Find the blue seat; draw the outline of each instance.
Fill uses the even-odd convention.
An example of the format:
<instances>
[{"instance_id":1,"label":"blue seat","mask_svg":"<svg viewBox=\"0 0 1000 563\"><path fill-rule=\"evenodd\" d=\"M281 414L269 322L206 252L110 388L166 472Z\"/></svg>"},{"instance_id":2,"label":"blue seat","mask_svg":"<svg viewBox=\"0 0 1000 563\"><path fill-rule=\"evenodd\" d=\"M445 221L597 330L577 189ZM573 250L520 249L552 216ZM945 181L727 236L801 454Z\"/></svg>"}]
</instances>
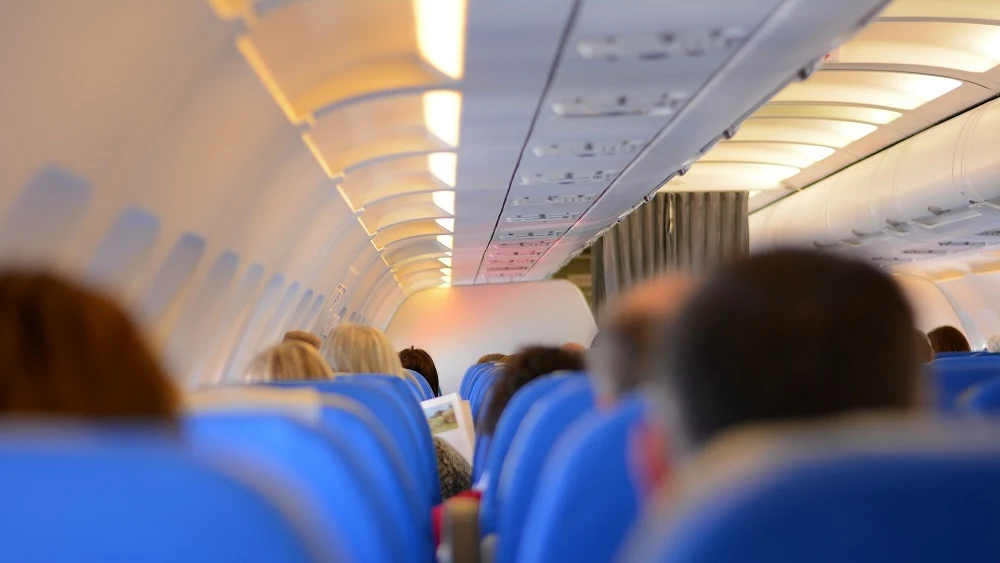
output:
<instances>
[{"instance_id":1,"label":"blue seat","mask_svg":"<svg viewBox=\"0 0 1000 563\"><path fill-rule=\"evenodd\" d=\"M986 381L977 387L969 399L967 406L967 410L978 413L1000 413L1000 377Z\"/></svg>"},{"instance_id":2,"label":"blue seat","mask_svg":"<svg viewBox=\"0 0 1000 563\"><path fill-rule=\"evenodd\" d=\"M326 526L322 514L301 491L284 485L274 475L235 456L195 456L175 434L140 429L104 428L17 427L7 424L0 433L0 524L3 530L3 559L9 561L57 562L72 561L107 561L192 562L240 561L253 562L282 561L294 562L355 560L349 553L333 551L340 544L336 527Z\"/></svg>"},{"instance_id":3,"label":"blue seat","mask_svg":"<svg viewBox=\"0 0 1000 563\"><path fill-rule=\"evenodd\" d=\"M472 388L480 376L495 364L491 363L477 364L469 367L464 375L460 384L460 396L465 400L470 400Z\"/></svg>"},{"instance_id":4,"label":"blue seat","mask_svg":"<svg viewBox=\"0 0 1000 563\"><path fill-rule=\"evenodd\" d=\"M389 376L341 376L332 381L307 381L274 383L270 385L289 387L305 387L317 390L321 393L347 396L366 406L385 427L393 438L404 458L408 469L414 474L421 497L430 507L441 502L440 485L435 451L428 424L417 402L410 397L402 380Z\"/></svg>"},{"instance_id":5,"label":"blue seat","mask_svg":"<svg viewBox=\"0 0 1000 563\"><path fill-rule=\"evenodd\" d=\"M470 408L473 418L478 421L484 408L488 402L489 393L494 383L498 380L502 373L502 366L496 365L490 367L482 373L476 382L471 392L470 403Z\"/></svg>"},{"instance_id":6,"label":"blue seat","mask_svg":"<svg viewBox=\"0 0 1000 563\"><path fill-rule=\"evenodd\" d=\"M930 374L935 393L936 406L942 413L951 413L957 410L956 400L962 392L976 385L1000 375L1000 356L994 355L986 356L971 356L947 358L936 360L930 364Z\"/></svg>"},{"instance_id":7,"label":"blue seat","mask_svg":"<svg viewBox=\"0 0 1000 563\"><path fill-rule=\"evenodd\" d=\"M578 375L550 375L537 378L518 390L504 409L490 442L484 471L487 482L480 504L479 532L482 536L496 531L497 511L497 495L501 470L517 431L528 412L538 401L564 384L576 378L583 377Z\"/></svg>"},{"instance_id":8,"label":"blue seat","mask_svg":"<svg viewBox=\"0 0 1000 563\"><path fill-rule=\"evenodd\" d=\"M628 461L628 444L631 431L642 418L646 408L639 398L626 398L608 412L590 412L571 427L553 452L540 477L534 502L523 526L524 531L517 561L527 563L537 563L560 560L596 563L610 561L623 543L629 530L639 516L639 494L635 487Z\"/></svg>"},{"instance_id":9,"label":"blue seat","mask_svg":"<svg viewBox=\"0 0 1000 563\"><path fill-rule=\"evenodd\" d=\"M637 541L622 557L636 562L717 563L736 561L778 563L870 563L894 561L913 563L938 563L944 561L979 563L996 561L1000 550L1000 479L1000 452L995 439L1000 430L992 427L992 448L981 444L974 447L887 447L883 450L831 453L818 452L803 459L784 461L752 478L742 476L672 518L653 519L643 527Z\"/></svg>"},{"instance_id":10,"label":"blue seat","mask_svg":"<svg viewBox=\"0 0 1000 563\"><path fill-rule=\"evenodd\" d=\"M414 370L408 369L407 371L412 375L420 387L422 395L421 400L428 400L435 397L434 391L429 383L423 375Z\"/></svg>"},{"instance_id":11,"label":"blue seat","mask_svg":"<svg viewBox=\"0 0 1000 563\"><path fill-rule=\"evenodd\" d=\"M516 561L525 522L535 497L540 474L556 443L570 426L594 406L594 397L589 379L580 377L567 382L554 392L538 401L528 413L517 432L501 471L497 499L498 525L497 561L501 563L512 563Z\"/></svg>"},{"instance_id":12,"label":"blue seat","mask_svg":"<svg viewBox=\"0 0 1000 563\"><path fill-rule=\"evenodd\" d=\"M940 352L935 354L935 359L951 358L956 357L963 357L974 356L979 354L979 352L973 351L967 352Z\"/></svg>"},{"instance_id":13,"label":"blue seat","mask_svg":"<svg viewBox=\"0 0 1000 563\"><path fill-rule=\"evenodd\" d=\"M305 491L323 511L324 522L330 529L341 530L348 549L360 560L378 562L415 561L413 547L405 544L406 534L392 526L391 508L383 496L376 494L380 485L362 460L353 454L349 443L344 437L309 426L277 414L240 412L195 414L185 421L186 438L194 450L203 454L214 455L231 452L253 461L255 465L269 468L298 490Z\"/></svg>"}]
</instances>

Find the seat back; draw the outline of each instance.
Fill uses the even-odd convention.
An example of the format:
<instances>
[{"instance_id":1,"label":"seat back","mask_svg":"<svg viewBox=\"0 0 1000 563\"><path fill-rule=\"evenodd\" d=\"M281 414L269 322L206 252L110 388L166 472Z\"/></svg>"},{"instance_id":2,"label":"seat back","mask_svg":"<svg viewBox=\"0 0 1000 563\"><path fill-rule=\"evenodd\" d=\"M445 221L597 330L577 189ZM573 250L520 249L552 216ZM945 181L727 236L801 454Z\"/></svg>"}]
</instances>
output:
<instances>
[{"instance_id":1,"label":"seat back","mask_svg":"<svg viewBox=\"0 0 1000 563\"><path fill-rule=\"evenodd\" d=\"M1000 377L986 381L981 384L973 392L966 406L967 410L978 413L1000 413Z\"/></svg>"},{"instance_id":2,"label":"seat back","mask_svg":"<svg viewBox=\"0 0 1000 563\"><path fill-rule=\"evenodd\" d=\"M786 447L767 448L756 436L754 452L760 464L739 462L741 474L721 481L690 500L676 499L673 514L662 512L643 527L635 545L622 556L640 562L709 563L728 561L808 562L817 563L904 561L915 563L957 561L968 563L995 561L1000 550L1000 482L996 477L1000 472L1000 427L980 423L920 427L906 420L894 427L815 428L785 437ZM746 447L732 441L730 447ZM715 456L715 465L725 461Z\"/></svg>"},{"instance_id":3,"label":"seat back","mask_svg":"<svg viewBox=\"0 0 1000 563\"><path fill-rule=\"evenodd\" d=\"M9 561L149 561L153 562L276 561L302 562L354 560L338 541L337 527L326 525L322 515L302 491L281 483L275 475L231 455L194 456L178 437L157 431L47 426L32 429L7 425L0 432L0 519L4 532L3 558Z\"/></svg>"},{"instance_id":4,"label":"seat back","mask_svg":"<svg viewBox=\"0 0 1000 563\"><path fill-rule=\"evenodd\" d=\"M477 379L472 389L470 399L470 407L474 420L478 421L483 409L487 403L491 388L500 376L503 368L499 365L494 365L487 368Z\"/></svg>"},{"instance_id":5,"label":"seat back","mask_svg":"<svg viewBox=\"0 0 1000 563\"><path fill-rule=\"evenodd\" d=\"M934 390L937 408L942 412L947 413L955 412L957 408L957 398L966 390L987 380L1000 376L1000 356L994 355L985 356L968 356L947 358L936 360L930 364L930 375Z\"/></svg>"},{"instance_id":6,"label":"seat back","mask_svg":"<svg viewBox=\"0 0 1000 563\"><path fill-rule=\"evenodd\" d=\"M184 424L188 441L198 453L213 455L230 452L281 475L289 483L306 492L322 510L326 524L332 529L341 530L350 550L362 561L416 561L412 554L412 547L405 544L406 534L393 527L392 511L384 497L375 493L380 486L362 460L353 453L350 444L343 436L305 425L280 414L268 413L197 413L188 417Z\"/></svg>"},{"instance_id":7,"label":"seat back","mask_svg":"<svg viewBox=\"0 0 1000 563\"><path fill-rule=\"evenodd\" d=\"M407 369L407 370L413 377L418 384L420 388L422 396L422 400L428 400L436 396L435 395L434 391L429 383L424 376L415 370Z\"/></svg>"},{"instance_id":8,"label":"seat back","mask_svg":"<svg viewBox=\"0 0 1000 563\"><path fill-rule=\"evenodd\" d=\"M478 364L469 367L461 380L459 392L461 397L466 400L470 400L473 387L477 380L489 369L495 364L491 362L490 363Z\"/></svg>"},{"instance_id":9,"label":"seat back","mask_svg":"<svg viewBox=\"0 0 1000 563\"><path fill-rule=\"evenodd\" d=\"M628 397L609 411L590 411L571 427L549 457L539 479L536 496L523 525L523 534L517 560L526 563L538 563L562 559L583 562L609 562L620 548L639 514L639 497L628 462L628 446L631 433L644 414L646 407L640 399Z\"/></svg>"},{"instance_id":10,"label":"seat back","mask_svg":"<svg viewBox=\"0 0 1000 563\"><path fill-rule=\"evenodd\" d=\"M497 494L498 536L496 560L502 563L512 563L516 561L525 522L536 493L540 473L556 444L570 426L593 407L595 398L588 378L576 378L565 383L557 390L537 402L528 413L517 432L501 471Z\"/></svg>"},{"instance_id":11,"label":"seat back","mask_svg":"<svg viewBox=\"0 0 1000 563\"><path fill-rule=\"evenodd\" d=\"M480 506L480 533L485 535L496 531L497 496L502 466L506 458L517 431L529 410L541 399L564 384L582 376L572 375L550 375L540 377L530 382L517 391L503 411L490 442L489 450L486 455L485 476L487 480Z\"/></svg>"}]
</instances>

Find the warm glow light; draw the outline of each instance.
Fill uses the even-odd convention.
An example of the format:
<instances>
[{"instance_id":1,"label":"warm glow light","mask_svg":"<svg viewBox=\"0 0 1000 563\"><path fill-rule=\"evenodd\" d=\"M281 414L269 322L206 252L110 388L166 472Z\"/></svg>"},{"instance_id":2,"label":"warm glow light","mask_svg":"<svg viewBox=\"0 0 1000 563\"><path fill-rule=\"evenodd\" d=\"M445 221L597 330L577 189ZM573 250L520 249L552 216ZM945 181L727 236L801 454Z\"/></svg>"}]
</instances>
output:
<instances>
[{"instance_id":1,"label":"warm glow light","mask_svg":"<svg viewBox=\"0 0 1000 563\"><path fill-rule=\"evenodd\" d=\"M418 48L423 59L438 70L456 80L462 77L464 70L465 35L466 27L466 0L414 0L413 4Z\"/></svg>"},{"instance_id":2,"label":"warm glow light","mask_svg":"<svg viewBox=\"0 0 1000 563\"><path fill-rule=\"evenodd\" d=\"M441 257L443 258L439 258L440 263L447 267L451 267L452 265L452 261L451 257Z\"/></svg>"},{"instance_id":3,"label":"warm glow light","mask_svg":"<svg viewBox=\"0 0 1000 563\"><path fill-rule=\"evenodd\" d=\"M877 126L872 124L822 119L774 118L757 119L753 118L746 121L733 140L740 142L780 142L797 144L816 145L835 148L841 148L877 130Z\"/></svg>"},{"instance_id":4,"label":"warm glow light","mask_svg":"<svg viewBox=\"0 0 1000 563\"><path fill-rule=\"evenodd\" d=\"M438 225L450 232L454 231L455 220L452 218L441 218L434 220Z\"/></svg>"},{"instance_id":5,"label":"warm glow light","mask_svg":"<svg viewBox=\"0 0 1000 563\"><path fill-rule=\"evenodd\" d=\"M451 235L437 235L436 239L438 243L452 250L453 246L454 237Z\"/></svg>"},{"instance_id":6,"label":"warm glow light","mask_svg":"<svg viewBox=\"0 0 1000 563\"><path fill-rule=\"evenodd\" d=\"M825 146L772 142L765 143L751 142L730 142L718 143L700 162L750 162L782 165L800 168L806 168L828 157L834 153L835 149Z\"/></svg>"},{"instance_id":7,"label":"warm glow light","mask_svg":"<svg viewBox=\"0 0 1000 563\"><path fill-rule=\"evenodd\" d=\"M451 191L436 191L438 192L433 192L432 197L434 204L450 215L455 215L455 192Z\"/></svg>"},{"instance_id":8,"label":"warm glow light","mask_svg":"<svg viewBox=\"0 0 1000 563\"><path fill-rule=\"evenodd\" d=\"M293 124L297 125L303 123L304 119L300 117L267 65L249 36L242 36L237 39L236 44L237 48L283 112L288 120Z\"/></svg>"},{"instance_id":9,"label":"warm glow light","mask_svg":"<svg viewBox=\"0 0 1000 563\"><path fill-rule=\"evenodd\" d=\"M303 133L300 138L317 161L329 178L334 178L335 176L332 171L322 153L309 133Z\"/></svg>"},{"instance_id":10,"label":"warm glow light","mask_svg":"<svg viewBox=\"0 0 1000 563\"><path fill-rule=\"evenodd\" d=\"M876 22L854 39L839 49L839 62L889 65L896 64L938 67L976 73L986 72L1000 64L1000 29L993 25L958 22L926 21L905 22ZM953 14L948 17L961 18Z\"/></svg>"},{"instance_id":11,"label":"warm glow light","mask_svg":"<svg viewBox=\"0 0 1000 563\"><path fill-rule=\"evenodd\" d=\"M776 103L766 105L755 112L754 117L772 117L829 119L870 123L882 125L890 123L903 116L900 112L877 108L855 106L811 104Z\"/></svg>"},{"instance_id":12,"label":"warm glow light","mask_svg":"<svg viewBox=\"0 0 1000 563\"><path fill-rule=\"evenodd\" d=\"M436 137L452 147L458 147L460 138L462 97L459 92L447 90L437 90L424 93L422 97L425 127Z\"/></svg>"},{"instance_id":13,"label":"warm glow light","mask_svg":"<svg viewBox=\"0 0 1000 563\"><path fill-rule=\"evenodd\" d=\"M748 192L748 198L751 199L758 195L763 191L761 190L752 190Z\"/></svg>"},{"instance_id":14,"label":"warm glow light","mask_svg":"<svg viewBox=\"0 0 1000 563\"><path fill-rule=\"evenodd\" d=\"M752 191L782 188L781 181L800 173L799 169L795 167L768 164L750 163L726 163L698 162L692 166L691 170L683 176L676 177L665 185L666 189L681 189L693 191L710 191L731 190Z\"/></svg>"},{"instance_id":15,"label":"warm glow light","mask_svg":"<svg viewBox=\"0 0 1000 563\"><path fill-rule=\"evenodd\" d=\"M428 168L433 176L443 183L451 187L455 187L456 183L457 167L457 155L454 153L433 153L428 156Z\"/></svg>"},{"instance_id":16,"label":"warm glow light","mask_svg":"<svg viewBox=\"0 0 1000 563\"><path fill-rule=\"evenodd\" d=\"M791 84L772 99L776 102L836 103L864 105L872 105L905 110L913 110L953 90L963 83L958 80L937 76L897 72L825 71L816 74L811 80Z\"/></svg>"},{"instance_id":17,"label":"warm glow light","mask_svg":"<svg viewBox=\"0 0 1000 563\"><path fill-rule=\"evenodd\" d=\"M449 277L451 276L451 269L449 268L441 268L440 271L444 276Z\"/></svg>"}]
</instances>

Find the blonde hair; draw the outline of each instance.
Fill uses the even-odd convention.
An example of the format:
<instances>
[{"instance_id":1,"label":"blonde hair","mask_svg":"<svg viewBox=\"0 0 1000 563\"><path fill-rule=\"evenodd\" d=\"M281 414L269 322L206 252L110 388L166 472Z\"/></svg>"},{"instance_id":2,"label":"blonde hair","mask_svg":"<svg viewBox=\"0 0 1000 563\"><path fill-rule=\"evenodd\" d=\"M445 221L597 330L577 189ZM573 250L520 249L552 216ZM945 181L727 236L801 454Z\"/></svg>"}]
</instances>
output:
<instances>
[{"instance_id":1,"label":"blonde hair","mask_svg":"<svg viewBox=\"0 0 1000 563\"><path fill-rule=\"evenodd\" d=\"M336 327L330 332L322 349L323 354L335 373L386 374L408 379L412 378L404 368L391 342L380 330L368 326L348 324Z\"/></svg>"},{"instance_id":2,"label":"blonde hair","mask_svg":"<svg viewBox=\"0 0 1000 563\"><path fill-rule=\"evenodd\" d=\"M309 345L298 341L287 341L280 344L272 346L260 353L250 362L245 371L245 378L247 382L292 381L309 380L331 380L334 376L334 372L319 352Z\"/></svg>"},{"instance_id":3,"label":"blonde hair","mask_svg":"<svg viewBox=\"0 0 1000 563\"><path fill-rule=\"evenodd\" d=\"M322 339L318 336L310 332L297 330L287 332L284 336L283 342L299 342L307 344L318 350L322 345Z\"/></svg>"}]
</instances>

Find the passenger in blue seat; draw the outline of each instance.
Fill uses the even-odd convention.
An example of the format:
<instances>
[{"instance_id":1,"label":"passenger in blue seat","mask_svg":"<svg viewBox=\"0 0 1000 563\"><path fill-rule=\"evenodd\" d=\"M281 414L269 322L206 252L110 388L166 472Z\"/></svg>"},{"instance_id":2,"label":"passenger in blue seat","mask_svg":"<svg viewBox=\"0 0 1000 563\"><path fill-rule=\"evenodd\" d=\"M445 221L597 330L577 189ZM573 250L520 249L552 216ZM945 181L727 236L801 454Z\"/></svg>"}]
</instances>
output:
<instances>
[{"instance_id":1,"label":"passenger in blue seat","mask_svg":"<svg viewBox=\"0 0 1000 563\"><path fill-rule=\"evenodd\" d=\"M248 365L245 371L245 381L252 383L282 381L329 380L334 378L333 371L316 348L297 340L286 340L280 344L269 347L254 358Z\"/></svg>"},{"instance_id":2,"label":"passenger in blue seat","mask_svg":"<svg viewBox=\"0 0 1000 563\"><path fill-rule=\"evenodd\" d=\"M919 371L912 311L893 278L865 263L815 251L783 250L757 255L719 270L699 288L681 310L676 322L663 326L656 343L650 379L652 394L659 406L658 424L651 424L639 456L644 459L650 486L665 473L666 461L682 462L725 431L744 424L820 420L855 411L915 411L920 403Z\"/></svg>"},{"instance_id":3,"label":"passenger in blue seat","mask_svg":"<svg viewBox=\"0 0 1000 563\"><path fill-rule=\"evenodd\" d=\"M180 405L178 391L136 325L119 305L107 297L49 273L9 272L0 273L0 364L3 368L0 378L0 414L107 420L149 420L173 423L178 418Z\"/></svg>"},{"instance_id":4,"label":"passenger in blue seat","mask_svg":"<svg viewBox=\"0 0 1000 563\"><path fill-rule=\"evenodd\" d=\"M412 370L422 375L431 387L435 397L441 396L441 392L439 382L439 378L435 363L429 353L422 349L418 349L412 346L399 352L399 357L402 364L405 369Z\"/></svg>"},{"instance_id":5,"label":"passenger in blue seat","mask_svg":"<svg viewBox=\"0 0 1000 563\"><path fill-rule=\"evenodd\" d=\"M391 375L404 379L412 379L413 375L404 369L397 354L388 338L379 330L369 326L347 324L338 326L331 331L323 345L322 352L334 373L373 374Z\"/></svg>"},{"instance_id":6,"label":"passenger in blue seat","mask_svg":"<svg viewBox=\"0 0 1000 563\"><path fill-rule=\"evenodd\" d=\"M505 354L493 353L491 354L487 354L482 356L476 361L476 365L493 362L503 362L509 357Z\"/></svg>"},{"instance_id":7,"label":"passenger in blue seat","mask_svg":"<svg viewBox=\"0 0 1000 563\"><path fill-rule=\"evenodd\" d=\"M945 325L936 328L929 332L928 336L935 353L948 352L971 352L971 346L963 333L953 326Z\"/></svg>"}]
</instances>

